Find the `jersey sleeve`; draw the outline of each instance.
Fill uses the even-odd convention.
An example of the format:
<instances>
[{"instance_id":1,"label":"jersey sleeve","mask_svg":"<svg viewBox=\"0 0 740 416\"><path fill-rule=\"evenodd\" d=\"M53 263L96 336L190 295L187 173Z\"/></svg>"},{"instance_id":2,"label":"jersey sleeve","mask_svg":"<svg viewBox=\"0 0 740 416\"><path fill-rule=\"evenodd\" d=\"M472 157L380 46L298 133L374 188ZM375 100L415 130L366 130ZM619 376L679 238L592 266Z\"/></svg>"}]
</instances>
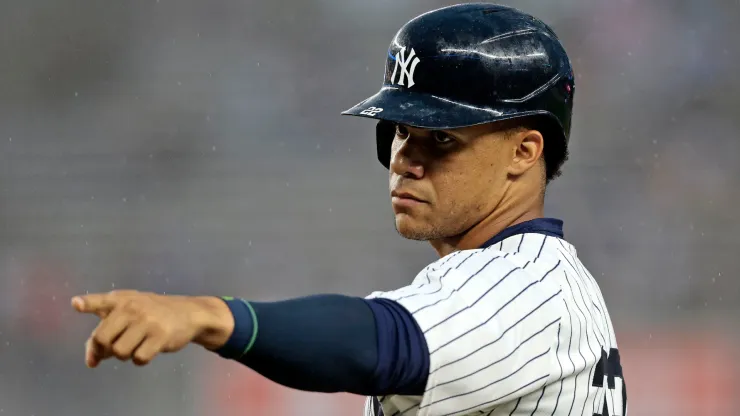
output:
<instances>
[{"instance_id":1,"label":"jersey sleeve","mask_svg":"<svg viewBox=\"0 0 740 416\"><path fill-rule=\"evenodd\" d=\"M490 409L542 388L548 381L559 377L556 361L556 345L558 337L562 303L560 287L506 260L503 253L494 253L469 261L466 268L428 269L419 274L412 285L390 292L376 292L368 296L394 299L410 312L423 332L430 354L430 369L425 391L419 403L414 406L419 415L461 414ZM400 409L401 413L414 410Z\"/></svg>"}]
</instances>

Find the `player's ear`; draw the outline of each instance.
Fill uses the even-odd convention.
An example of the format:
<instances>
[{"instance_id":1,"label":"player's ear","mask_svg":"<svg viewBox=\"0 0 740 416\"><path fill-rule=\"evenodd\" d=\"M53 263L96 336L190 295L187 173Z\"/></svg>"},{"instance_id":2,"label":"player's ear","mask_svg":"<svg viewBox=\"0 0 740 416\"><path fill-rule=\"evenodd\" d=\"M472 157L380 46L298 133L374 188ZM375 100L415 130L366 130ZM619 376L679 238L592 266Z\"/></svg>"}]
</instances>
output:
<instances>
[{"instance_id":1,"label":"player's ear","mask_svg":"<svg viewBox=\"0 0 740 416\"><path fill-rule=\"evenodd\" d=\"M512 133L509 139L512 146L512 152L513 156L509 165L508 174L515 176L520 176L530 169L538 163L542 155L544 147L544 139L540 131L528 129L523 129Z\"/></svg>"}]
</instances>

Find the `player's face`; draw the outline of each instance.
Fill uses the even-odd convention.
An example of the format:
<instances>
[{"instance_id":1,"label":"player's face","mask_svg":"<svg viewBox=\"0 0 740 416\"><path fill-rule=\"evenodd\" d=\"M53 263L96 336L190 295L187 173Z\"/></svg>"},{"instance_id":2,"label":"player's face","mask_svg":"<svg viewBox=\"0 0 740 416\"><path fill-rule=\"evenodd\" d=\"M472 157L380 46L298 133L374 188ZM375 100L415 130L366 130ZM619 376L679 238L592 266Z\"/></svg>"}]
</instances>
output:
<instances>
[{"instance_id":1,"label":"player's face","mask_svg":"<svg viewBox=\"0 0 740 416\"><path fill-rule=\"evenodd\" d=\"M515 153L515 148L506 137L505 131L488 125L441 131L434 131L398 125L392 147L390 174L390 188L396 228L401 235L410 239L426 241L451 238L462 234L491 214L501 200L507 181L507 167Z\"/></svg>"}]
</instances>

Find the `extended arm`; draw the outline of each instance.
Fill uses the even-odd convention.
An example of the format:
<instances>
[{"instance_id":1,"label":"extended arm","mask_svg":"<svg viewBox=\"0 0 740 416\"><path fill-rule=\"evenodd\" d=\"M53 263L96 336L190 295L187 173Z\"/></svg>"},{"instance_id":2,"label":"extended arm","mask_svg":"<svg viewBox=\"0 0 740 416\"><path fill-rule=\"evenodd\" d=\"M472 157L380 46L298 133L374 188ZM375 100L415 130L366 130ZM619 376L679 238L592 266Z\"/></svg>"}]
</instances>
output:
<instances>
[{"instance_id":1,"label":"extended arm","mask_svg":"<svg viewBox=\"0 0 740 416\"><path fill-rule=\"evenodd\" d=\"M239 299L224 299L234 319L233 330L226 344L215 351L223 357L236 360L279 384L302 390L321 392L345 392L375 396L390 394L419 395L423 394L429 370L429 353L422 333L413 317L402 305L387 299L367 299L338 295L317 295L276 302L249 302Z\"/></svg>"}]
</instances>

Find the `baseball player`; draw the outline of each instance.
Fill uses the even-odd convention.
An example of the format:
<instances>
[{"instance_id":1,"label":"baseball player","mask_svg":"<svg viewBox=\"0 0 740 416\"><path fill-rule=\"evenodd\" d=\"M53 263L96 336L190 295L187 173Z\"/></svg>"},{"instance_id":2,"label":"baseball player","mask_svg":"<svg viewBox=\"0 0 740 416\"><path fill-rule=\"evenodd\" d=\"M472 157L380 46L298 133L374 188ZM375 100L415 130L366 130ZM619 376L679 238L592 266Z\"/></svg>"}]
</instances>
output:
<instances>
[{"instance_id":1,"label":"baseball player","mask_svg":"<svg viewBox=\"0 0 740 416\"><path fill-rule=\"evenodd\" d=\"M408 286L362 298L328 294L271 302L254 302L239 298L169 296L133 291L121 291L75 297L72 302L77 311L96 314L101 320L86 343L86 362L91 368L110 357L145 365L159 353L174 352L192 342L249 367L273 381L292 388L318 392L349 392L368 396L364 416L431 415L626 415L627 396L614 329L598 285L581 261L574 246L565 240L561 220L543 216L545 186L558 175L567 155L575 83L569 60L555 33L538 19L515 9L491 4L477 3L447 7L422 14L403 26L390 43L381 91L343 113L378 120L376 131L378 159L389 170L390 194L397 230L404 238L428 241L440 257L418 273Z\"/></svg>"}]
</instances>

